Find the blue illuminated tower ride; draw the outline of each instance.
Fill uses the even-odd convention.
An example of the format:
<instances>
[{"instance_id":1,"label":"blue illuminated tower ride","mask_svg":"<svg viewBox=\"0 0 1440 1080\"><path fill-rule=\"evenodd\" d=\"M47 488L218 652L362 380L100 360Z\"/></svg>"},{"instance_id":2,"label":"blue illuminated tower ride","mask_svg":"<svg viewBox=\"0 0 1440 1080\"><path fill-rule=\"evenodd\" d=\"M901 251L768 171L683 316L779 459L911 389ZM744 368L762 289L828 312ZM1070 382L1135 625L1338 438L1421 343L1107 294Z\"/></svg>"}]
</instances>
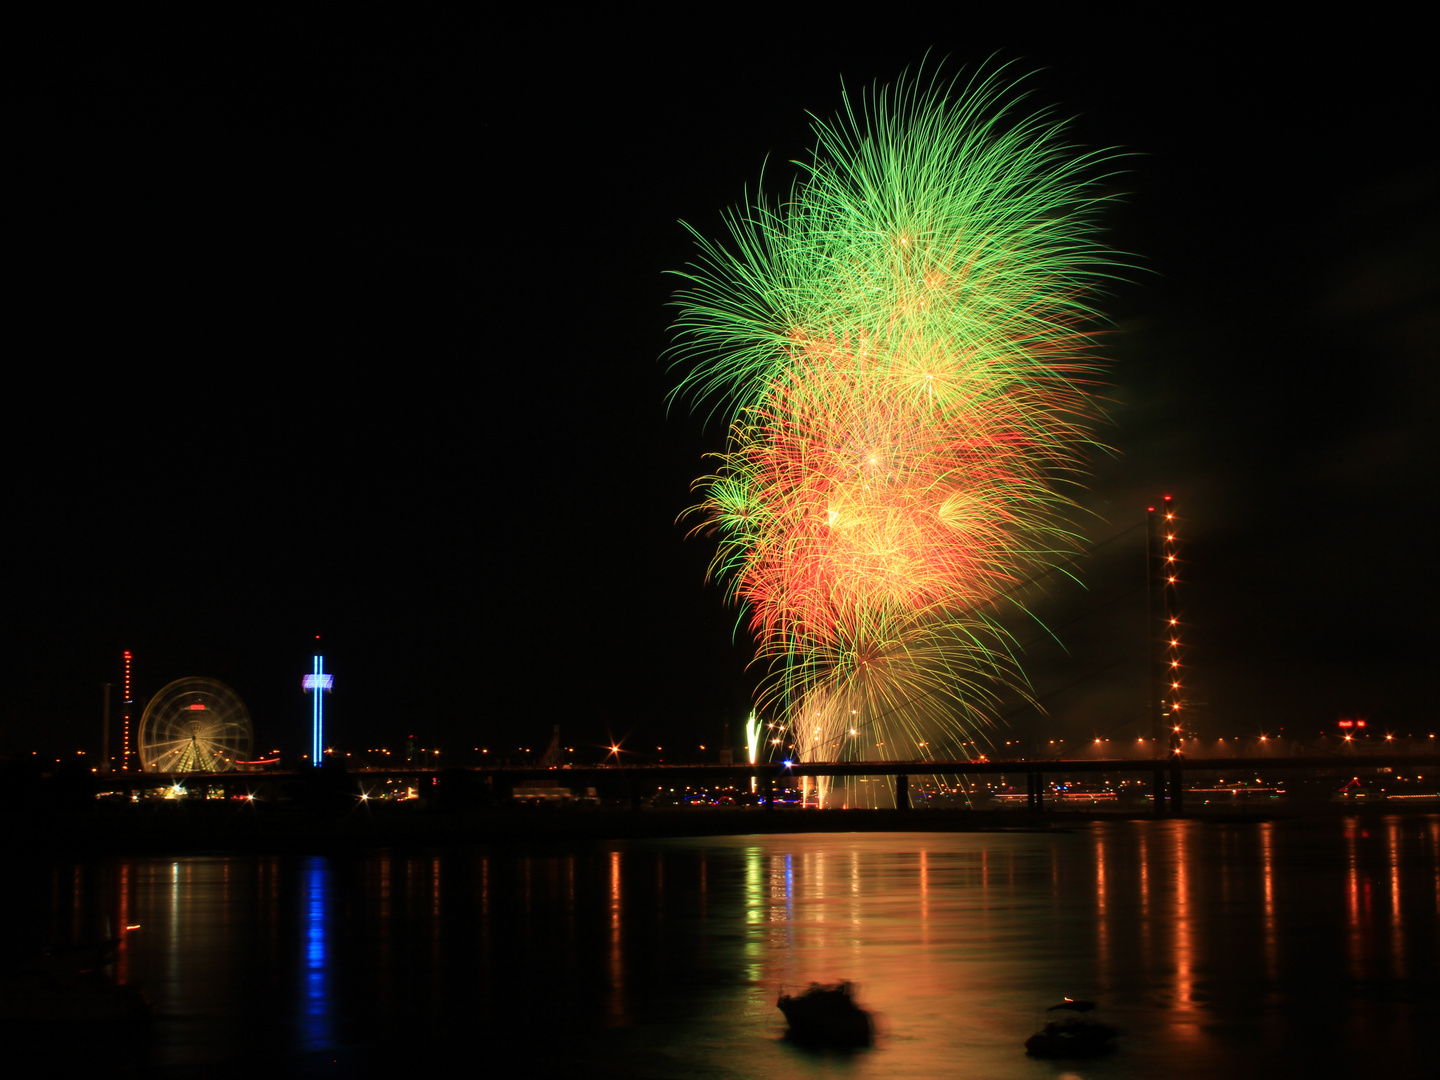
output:
<instances>
[{"instance_id":1,"label":"blue illuminated tower ride","mask_svg":"<svg viewBox=\"0 0 1440 1080\"><path fill-rule=\"evenodd\" d=\"M303 688L308 693L313 692L312 707L312 764L317 767L322 764L324 748L323 729L323 706L324 694L333 689L333 674L324 673L324 657L316 654L313 659L313 672L303 677Z\"/></svg>"}]
</instances>

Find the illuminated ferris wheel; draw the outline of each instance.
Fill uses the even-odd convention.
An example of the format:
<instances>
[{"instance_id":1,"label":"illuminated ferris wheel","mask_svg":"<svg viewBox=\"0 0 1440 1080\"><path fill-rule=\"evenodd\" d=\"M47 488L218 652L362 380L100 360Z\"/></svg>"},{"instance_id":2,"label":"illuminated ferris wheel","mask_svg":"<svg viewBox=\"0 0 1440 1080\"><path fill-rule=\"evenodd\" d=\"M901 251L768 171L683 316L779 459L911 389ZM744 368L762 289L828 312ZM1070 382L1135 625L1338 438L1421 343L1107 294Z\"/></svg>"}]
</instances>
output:
<instances>
[{"instance_id":1,"label":"illuminated ferris wheel","mask_svg":"<svg viewBox=\"0 0 1440 1080\"><path fill-rule=\"evenodd\" d=\"M139 752L143 771L152 772L221 772L233 769L237 761L249 759L253 734L248 710L234 691L216 679L190 677L174 681L162 688L146 706L139 728Z\"/></svg>"}]
</instances>

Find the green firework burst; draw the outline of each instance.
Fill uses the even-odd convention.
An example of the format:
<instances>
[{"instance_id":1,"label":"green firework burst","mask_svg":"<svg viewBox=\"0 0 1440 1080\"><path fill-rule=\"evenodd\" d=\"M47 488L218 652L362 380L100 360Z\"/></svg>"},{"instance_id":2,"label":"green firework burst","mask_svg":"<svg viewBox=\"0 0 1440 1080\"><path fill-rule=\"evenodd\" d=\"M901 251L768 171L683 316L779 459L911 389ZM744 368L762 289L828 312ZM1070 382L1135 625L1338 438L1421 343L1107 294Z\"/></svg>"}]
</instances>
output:
<instances>
[{"instance_id":1,"label":"green firework burst","mask_svg":"<svg viewBox=\"0 0 1440 1080\"><path fill-rule=\"evenodd\" d=\"M1092 389L1101 372L1086 329L1098 318L1091 297L1117 264L1097 238L1095 182L1110 154L1077 152L1053 117L1019 112L1013 89L997 75L967 80L906 79L845 101L835 120L814 122L815 149L784 198L757 197L728 215L724 242L697 235L698 256L681 275L674 356L683 374L676 392L729 417L730 439L713 472L697 481L701 527L720 538L712 572L746 611L767 676L761 704L789 718L811 756L913 757L940 732L955 746L985 727L1001 690L1026 687L997 615L1016 585L1074 550L1073 501L1065 492L1083 473L1099 414Z\"/></svg>"}]
</instances>

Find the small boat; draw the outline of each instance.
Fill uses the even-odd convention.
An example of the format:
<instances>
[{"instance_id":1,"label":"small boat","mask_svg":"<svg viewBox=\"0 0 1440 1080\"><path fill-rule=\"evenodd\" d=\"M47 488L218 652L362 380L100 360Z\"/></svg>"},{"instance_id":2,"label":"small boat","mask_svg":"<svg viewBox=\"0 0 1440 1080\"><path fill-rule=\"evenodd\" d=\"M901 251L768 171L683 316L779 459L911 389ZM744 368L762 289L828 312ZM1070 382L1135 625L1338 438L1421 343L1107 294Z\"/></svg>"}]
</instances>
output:
<instances>
[{"instance_id":1,"label":"small boat","mask_svg":"<svg viewBox=\"0 0 1440 1080\"><path fill-rule=\"evenodd\" d=\"M1057 1019L1047 1021L1043 1029L1026 1040L1025 1047L1028 1054L1036 1057L1059 1058L1092 1057L1113 1050L1112 1040L1118 1033L1116 1028L1084 1015L1097 1008L1094 1002L1067 998L1062 1002L1047 1009L1047 1013L1061 1013Z\"/></svg>"},{"instance_id":2,"label":"small boat","mask_svg":"<svg viewBox=\"0 0 1440 1080\"><path fill-rule=\"evenodd\" d=\"M796 1041L835 1047L859 1047L871 1045L873 1038L873 1024L870 1014L855 1003L852 983L846 979L834 984L811 983L803 993L793 995L781 992L776 1004L790 1025L789 1036Z\"/></svg>"}]
</instances>

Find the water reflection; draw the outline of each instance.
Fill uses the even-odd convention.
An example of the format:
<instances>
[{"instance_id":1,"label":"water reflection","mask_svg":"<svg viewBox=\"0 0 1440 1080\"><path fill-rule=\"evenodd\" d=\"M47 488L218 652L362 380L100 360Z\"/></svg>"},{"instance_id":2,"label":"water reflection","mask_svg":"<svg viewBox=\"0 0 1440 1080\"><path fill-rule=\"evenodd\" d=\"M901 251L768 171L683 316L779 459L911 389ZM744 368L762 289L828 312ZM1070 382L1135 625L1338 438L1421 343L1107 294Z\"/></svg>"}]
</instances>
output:
<instances>
[{"instance_id":1,"label":"water reflection","mask_svg":"<svg viewBox=\"0 0 1440 1080\"><path fill-rule=\"evenodd\" d=\"M1400 862L1401 840L1400 832L1402 824L1398 817L1392 817L1385 822L1386 849L1389 862L1389 921L1391 930L1390 953L1393 965L1393 978L1403 980L1406 976L1407 965L1406 961Z\"/></svg>"},{"instance_id":2,"label":"water reflection","mask_svg":"<svg viewBox=\"0 0 1440 1080\"><path fill-rule=\"evenodd\" d=\"M625 992L625 963L623 925L622 856L618 849L609 853L610 884L609 923L609 993L606 997L610 1024L621 1025L629 1022Z\"/></svg>"},{"instance_id":3,"label":"water reflection","mask_svg":"<svg viewBox=\"0 0 1440 1080\"><path fill-rule=\"evenodd\" d=\"M257 1063L282 1076L292 1058L356 1048L366 1059L479 1064L493 1046L526 1046L547 1071L590 1076L760 1077L822 1074L836 1065L796 1056L777 1040L783 1024L773 1002L780 985L850 977L879 1016L880 1047L843 1065L851 1077L1056 1076L1018 1053L1044 1006L1063 994L1099 999L1128 1036L1095 1076L1265 1076L1282 1048L1291 1067L1332 1074L1349 1067L1417 1075L1425 1009L1440 1006L1433 973L1440 950L1440 818L1408 818L1229 826L1194 822L1110 822L1069 833L766 836L617 844L543 852L461 851L413 856L133 859L55 864L36 876L36 896L5 899L32 905L54 939L82 940L93 925L140 925L121 939L116 973L145 984L157 1006L154 1066L227 1062L237 1046L256 1045Z\"/></svg>"},{"instance_id":4,"label":"water reflection","mask_svg":"<svg viewBox=\"0 0 1440 1080\"><path fill-rule=\"evenodd\" d=\"M1194 1007L1195 979L1195 930L1191 899L1190 880L1191 876L1189 839L1195 823L1183 821L1171 823L1172 849L1164 855L1174 868L1175 890L1173 911L1174 933L1174 966L1176 974L1175 1007L1182 1013L1190 1013Z\"/></svg>"},{"instance_id":5,"label":"water reflection","mask_svg":"<svg viewBox=\"0 0 1440 1080\"><path fill-rule=\"evenodd\" d=\"M1363 831L1357 818L1347 818L1344 832L1347 875L1346 874L1347 958L1351 978L1358 980L1364 977L1366 960L1368 953L1366 938L1370 925L1370 881L1361 869L1358 848L1361 838L1368 839L1368 833Z\"/></svg>"},{"instance_id":6,"label":"water reflection","mask_svg":"<svg viewBox=\"0 0 1440 1080\"><path fill-rule=\"evenodd\" d=\"M302 873L302 960L300 965L299 1044L302 1051L310 1052L328 1049L334 1045L332 978L329 925L333 900L331 871L325 858L316 856L306 860Z\"/></svg>"},{"instance_id":7,"label":"water reflection","mask_svg":"<svg viewBox=\"0 0 1440 1080\"><path fill-rule=\"evenodd\" d=\"M1277 978L1278 966L1278 937L1276 929L1274 850L1274 825L1268 821L1257 825L1261 849L1262 906L1265 971L1267 979L1272 982Z\"/></svg>"},{"instance_id":8,"label":"water reflection","mask_svg":"<svg viewBox=\"0 0 1440 1080\"><path fill-rule=\"evenodd\" d=\"M1112 916L1107 887L1107 857L1106 830L1102 828L1094 833L1095 870L1094 887L1096 944L1095 948L1097 981L1104 985L1110 978L1112 941L1111 922Z\"/></svg>"},{"instance_id":9,"label":"water reflection","mask_svg":"<svg viewBox=\"0 0 1440 1080\"><path fill-rule=\"evenodd\" d=\"M1433 894L1436 912L1440 914L1440 814L1429 821L1427 830L1428 842L1426 853L1429 858L1429 863L1434 869L1434 887Z\"/></svg>"},{"instance_id":10,"label":"water reflection","mask_svg":"<svg viewBox=\"0 0 1440 1080\"><path fill-rule=\"evenodd\" d=\"M761 961L765 948L764 943L759 934L759 930L765 919L763 883L763 861L761 849L757 846L748 846L743 850L744 866L744 900L743 915L746 926L745 942L743 948L745 966L744 973L747 982L754 984L759 983L763 973Z\"/></svg>"}]
</instances>

